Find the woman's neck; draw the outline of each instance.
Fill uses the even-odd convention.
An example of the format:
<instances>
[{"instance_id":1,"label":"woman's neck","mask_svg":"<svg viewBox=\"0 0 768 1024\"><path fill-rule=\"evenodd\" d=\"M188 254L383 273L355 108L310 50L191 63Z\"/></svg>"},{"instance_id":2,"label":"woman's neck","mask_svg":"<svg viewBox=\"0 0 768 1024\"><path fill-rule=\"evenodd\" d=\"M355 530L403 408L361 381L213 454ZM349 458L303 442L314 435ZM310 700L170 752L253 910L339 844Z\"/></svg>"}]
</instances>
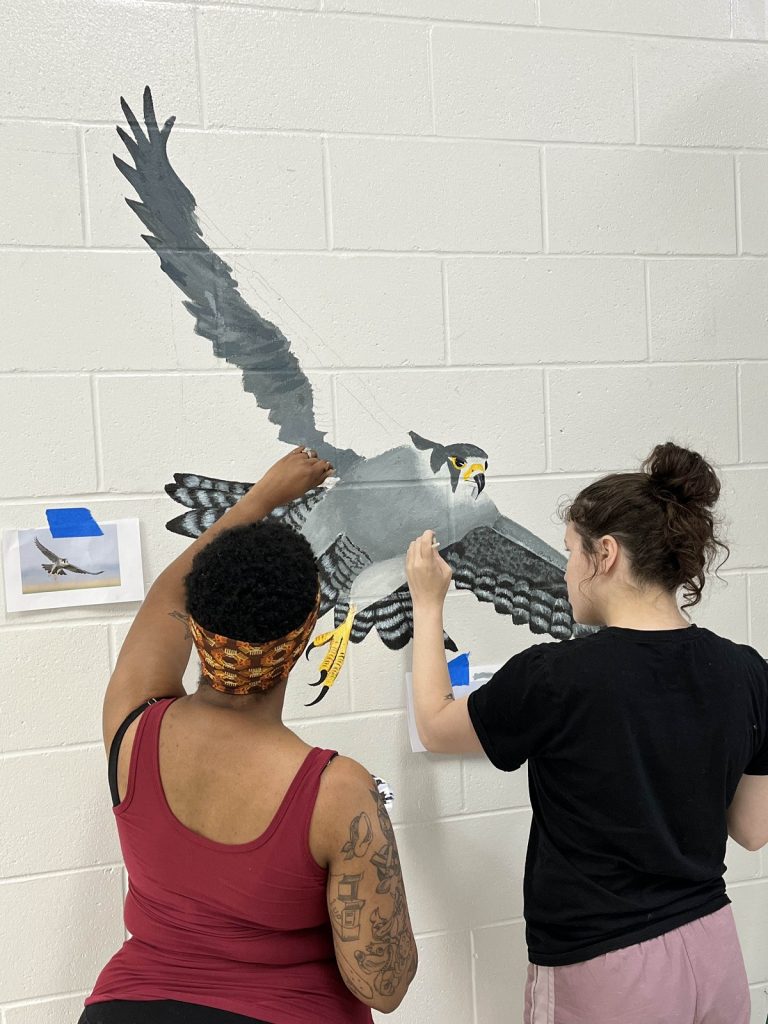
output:
<instances>
[{"instance_id":1,"label":"woman's neck","mask_svg":"<svg viewBox=\"0 0 768 1024\"><path fill-rule=\"evenodd\" d=\"M606 625L641 630L668 630L690 627L690 622L680 611L675 594L660 592L653 594L636 594L631 592L605 604L601 617Z\"/></svg>"}]
</instances>

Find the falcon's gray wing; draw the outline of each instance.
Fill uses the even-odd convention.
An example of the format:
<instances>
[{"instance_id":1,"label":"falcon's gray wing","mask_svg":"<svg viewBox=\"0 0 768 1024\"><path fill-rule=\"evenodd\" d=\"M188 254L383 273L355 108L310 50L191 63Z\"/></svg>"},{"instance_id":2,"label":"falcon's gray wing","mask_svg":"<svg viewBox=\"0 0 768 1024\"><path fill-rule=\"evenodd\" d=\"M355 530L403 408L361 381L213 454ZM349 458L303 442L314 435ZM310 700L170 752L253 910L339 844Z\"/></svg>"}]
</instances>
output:
<instances>
[{"instance_id":1,"label":"falcon's gray wing","mask_svg":"<svg viewBox=\"0 0 768 1024\"><path fill-rule=\"evenodd\" d=\"M42 544L36 536L34 542L37 547L45 556L47 558L54 562L59 561L59 556L56 555Z\"/></svg>"},{"instance_id":2,"label":"falcon's gray wing","mask_svg":"<svg viewBox=\"0 0 768 1024\"><path fill-rule=\"evenodd\" d=\"M80 574L98 575L103 573L105 570L100 570L95 572L82 569L70 563L63 567L67 572L72 572Z\"/></svg>"},{"instance_id":3,"label":"falcon's gray wing","mask_svg":"<svg viewBox=\"0 0 768 1024\"><path fill-rule=\"evenodd\" d=\"M198 537L215 522L251 488L254 484L205 477L195 474L174 474L175 483L166 485L165 490L175 500L191 510L168 522L166 526L169 531L191 538ZM266 521L280 521L296 529L300 528L310 510L327 493L325 488L318 486L286 505L276 508L266 517Z\"/></svg>"},{"instance_id":4,"label":"falcon's gray wing","mask_svg":"<svg viewBox=\"0 0 768 1024\"><path fill-rule=\"evenodd\" d=\"M510 615L516 624L528 624L532 632L565 639L593 631L591 627L582 627L574 622L564 579L566 558L516 522L500 515L490 526L482 526L468 532L463 539L440 552L453 570L453 581L457 589L470 589L480 601L493 603L497 612Z\"/></svg>"},{"instance_id":5,"label":"falcon's gray wing","mask_svg":"<svg viewBox=\"0 0 768 1024\"><path fill-rule=\"evenodd\" d=\"M250 307L241 296L229 266L204 242L196 213L196 199L174 171L167 156L167 144L175 118L168 118L161 130L157 123L151 93L147 86L143 96L145 132L124 99L120 102L133 137L120 127L116 128L136 166L130 165L115 155L115 164L136 191L140 200L125 200L151 233L141 236L160 258L161 268L188 298L184 305L196 319L195 332L212 341L214 354L243 370L243 389L254 396L259 406L269 411L269 419L279 426L278 438L291 445L306 445L316 450L320 458L330 461L339 475L362 457L352 450L335 448L316 427L312 387L280 330Z\"/></svg>"}]
</instances>

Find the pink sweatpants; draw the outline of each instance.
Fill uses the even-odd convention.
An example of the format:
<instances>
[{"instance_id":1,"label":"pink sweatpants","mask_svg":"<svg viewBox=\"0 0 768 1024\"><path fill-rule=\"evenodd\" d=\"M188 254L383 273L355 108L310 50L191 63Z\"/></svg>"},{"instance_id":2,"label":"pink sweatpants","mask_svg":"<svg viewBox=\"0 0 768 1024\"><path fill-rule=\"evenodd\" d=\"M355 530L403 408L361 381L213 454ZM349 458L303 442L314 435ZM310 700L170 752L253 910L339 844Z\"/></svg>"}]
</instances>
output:
<instances>
[{"instance_id":1,"label":"pink sweatpants","mask_svg":"<svg viewBox=\"0 0 768 1024\"><path fill-rule=\"evenodd\" d=\"M524 1024L750 1024L750 996L744 964L731 908L727 907L656 938L573 965L554 967L529 966L526 990Z\"/></svg>"}]
</instances>

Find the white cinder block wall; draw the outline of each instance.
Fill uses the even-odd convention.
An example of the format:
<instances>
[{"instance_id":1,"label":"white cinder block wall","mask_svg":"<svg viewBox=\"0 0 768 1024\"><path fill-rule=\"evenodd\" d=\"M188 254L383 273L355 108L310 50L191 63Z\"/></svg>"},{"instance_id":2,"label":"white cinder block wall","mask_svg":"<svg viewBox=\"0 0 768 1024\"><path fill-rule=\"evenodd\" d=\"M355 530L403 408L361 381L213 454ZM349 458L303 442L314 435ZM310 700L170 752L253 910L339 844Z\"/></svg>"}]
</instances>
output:
<instances>
[{"instance_id":1,"label":"white cinder block wall","mask_svg":"<svg viewBox=\"0 0 768 1024\"><path fill-rule=\"evenodd\" d=\"M765 0L301 0L199 2L136 0L5 0L0 7L0 305L2 312L0 515L4 528L40 525L47 503L87 503L99 518L140 517L148 584L183 543L163 528L176 509L161 491L174 470L250 479L283 451L265 415L241 389L239 374L216 362L140 237L142 227L121 200L127 188L112 164L121 92L138 109L144 83L153 87L160 117L178 114L170 149L174 165L197 197L207 238L232 262L247 299L284 329L313 382L321 427L369 454L403 441L408 428L438 439L475 441L490 452L492 493L505 512L559 546L556 502L602 471L634 467L654 442L672 436L706 451L722 467L733 558L695 619L768 654L768 551L764 526L768 489L768 57ZM98 969L120 942L123 872L113 831L99 731L101 691L135 607L115 607L0 616L0 792L0 1014L3 1024L73 1023ZM309 669L298 672L288 710L302 736L357 757L390 780L397 794L395 816L422 963L413 991L393 1019L404 1024L496 1024L518 1019L525 963L520 886L529 816L525 778L498 774L480 759L415 756L407 751L402 682L410 653L388 653L373 635L352 652L339 684L319 708L303 709ZM768 857L731 849L728 875L754 995L755 1022L764 1020L768 961ZM465 594L448 601L449 629L476 660L500 661L534 639Z\"/></svg>"}]
</instances>

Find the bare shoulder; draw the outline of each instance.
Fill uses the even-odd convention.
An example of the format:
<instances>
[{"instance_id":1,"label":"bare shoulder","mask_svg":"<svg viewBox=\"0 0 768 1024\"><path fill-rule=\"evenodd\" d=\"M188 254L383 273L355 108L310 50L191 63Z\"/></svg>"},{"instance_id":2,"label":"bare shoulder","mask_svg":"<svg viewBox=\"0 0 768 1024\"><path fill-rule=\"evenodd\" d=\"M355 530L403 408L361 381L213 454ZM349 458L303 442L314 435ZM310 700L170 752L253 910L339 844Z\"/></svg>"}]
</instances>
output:
<instances>
[{"instance_id":1,"label":"bare shoulder","mask_svg":"<svg viewBox=\"0 0 768 1024\"><path fill-rule=\"evenodd\" d=\"M326 867L339 848L339 840L349 831L350 821L366 811L372 806L371 800L378 801L378 790L372 774L358 762L350 758L339 755L332 760L322 775L312 822L310 839L313 855L321 866Z\"/></svg>"}]
</instances>

